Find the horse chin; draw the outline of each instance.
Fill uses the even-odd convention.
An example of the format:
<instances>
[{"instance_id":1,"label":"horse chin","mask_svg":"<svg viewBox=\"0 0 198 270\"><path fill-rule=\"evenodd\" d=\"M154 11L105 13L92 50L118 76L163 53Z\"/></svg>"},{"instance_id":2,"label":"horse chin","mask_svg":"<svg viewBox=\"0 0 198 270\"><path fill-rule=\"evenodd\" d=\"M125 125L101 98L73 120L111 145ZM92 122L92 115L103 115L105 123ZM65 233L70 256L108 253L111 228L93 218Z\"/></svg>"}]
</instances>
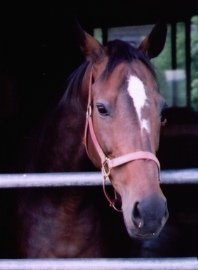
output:
<instances>
[{"instance_id":1,"label":"horse chin","mask_svg":"<svg viewBox=\"0 0 198 270\"><path fill-rule=\"evenodd\" d=\"M127 230L130 237L134 239L143 240L149 240L157 238L159 235L161 230L160 230L156 232L151 233L151 232L148 233L139 231L139 230L134 228L132 229L127 227Z\"/></svg>"}]
</instances>

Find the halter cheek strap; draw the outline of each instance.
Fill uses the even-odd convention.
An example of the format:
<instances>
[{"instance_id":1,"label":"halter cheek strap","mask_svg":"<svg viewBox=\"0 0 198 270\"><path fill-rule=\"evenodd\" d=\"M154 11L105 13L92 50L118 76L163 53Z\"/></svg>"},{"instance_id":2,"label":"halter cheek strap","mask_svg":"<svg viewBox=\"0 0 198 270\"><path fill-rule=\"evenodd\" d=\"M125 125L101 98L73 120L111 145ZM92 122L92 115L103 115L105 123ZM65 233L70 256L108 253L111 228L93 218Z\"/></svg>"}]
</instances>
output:
<instances>
[{"instance_id":1,"label":"halter cheek strap","mask_svg":"<svg viewBox=\"0 0 198 270\"><path fill-rule=\"evenodd\" d=\"M106 197L109 202L111 207L113 207L116 211L120 211L115 205L115 200L112 201L106 192L105 187L105 181L109 178L111 173L111 169L122 165L126 163L131 162L135 160L149 160L154 161L158 168L158 171L160 171L160 164L157 158L153 153L146 151L138 151L130 153L111 159L105 155L96 137L94 130L92 119L91 95L92 74L91 70L89 85L88 101L86 117L85 129L83 141L84 144L87 152L87 155L90 157L87 144L87 137L88 131L89 131L92 142L100 158L101 164L101 169L103 176L103 190ZM116 200L116 191L115 193L115 198Z\"/></svg>"}]
</instances>

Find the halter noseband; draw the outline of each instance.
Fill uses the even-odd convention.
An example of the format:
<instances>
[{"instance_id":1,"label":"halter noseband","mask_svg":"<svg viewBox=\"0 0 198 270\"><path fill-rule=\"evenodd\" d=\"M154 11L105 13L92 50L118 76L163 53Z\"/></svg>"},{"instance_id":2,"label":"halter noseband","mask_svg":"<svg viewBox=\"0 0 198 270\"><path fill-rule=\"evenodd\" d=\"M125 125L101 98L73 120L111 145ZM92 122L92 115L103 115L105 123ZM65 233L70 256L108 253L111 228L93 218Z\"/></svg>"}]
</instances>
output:
<instances>
[{"instance_id":1,"label":"halter noseband","mask_svg":"<svg viewBox=\"0 0 198 270\"><path fill-rule=\"evenodd\" d=\"M91 68L89 84L88 101L87 107L86 118L84 137L83 142L85 146L87 154L90 157L88 150L87 141L87 136L88 130L89 130L92 141L101 161L101 169L103 176L103 190L106 197L111 207L112 207L117 211L121 212L115 205L115 200L112 201L106 192L105 187L105 181L110 178L111 169L132 161L141 159L146 160L151 160L155 162L158 168L158 171L160 171L160 165L159 161L156 156L152 153L147 151L138 151L130 153L111 159L105 155L96 137L93 126L92 117L91 95L92 83L92 70ZM116 191L115 193L115 198L116 200Z\"/></svg>"}]
</instances>

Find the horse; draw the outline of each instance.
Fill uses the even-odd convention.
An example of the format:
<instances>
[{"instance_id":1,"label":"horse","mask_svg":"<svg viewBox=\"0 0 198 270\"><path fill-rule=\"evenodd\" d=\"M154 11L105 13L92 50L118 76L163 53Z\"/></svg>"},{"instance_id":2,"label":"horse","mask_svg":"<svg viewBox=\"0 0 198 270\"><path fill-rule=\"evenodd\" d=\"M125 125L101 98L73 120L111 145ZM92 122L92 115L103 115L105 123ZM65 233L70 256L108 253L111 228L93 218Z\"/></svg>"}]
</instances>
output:
<instances>
[{"instance_id":1,"label":"horse","mask_svg":"<svg viewBox=\"0 0 198 270\"><path fill-rule=\"evenodd\" d=\"M94 170L101 170L101 177L104 194L106 211L113 209L119 212L124 225L124 230L131 239L151 239L157 237L163 228L168 218L168 209L166 199L160 187L160 163L156 155L159 146L160 136L160 128L164 121L162 116L166 103L159 90L159 85L151 59L158 56L164 46L166 38L166 25L160 23L155 25L146 38L137 47L121 40L110 41L105 45L100 44L97 40L78 25L76 29L80 49L85 59L72 73L68 78L66 90L54 108L37 128L35 133L29 137L20 160L25 160L20 170L27 173L38 172L77 172ZM99 205L101 201L101 194L84 187L69 187L65 189L60 187L53 189L20 190L17 203L18 243L21 257L32 258L54 257L58 258L81 257L97 257L112 256L108 235L117 225L112 223L108 233L102 211ZM105 184L109 180L114 193L109 193L109 189Z\"/></svg>"}]
</instances>

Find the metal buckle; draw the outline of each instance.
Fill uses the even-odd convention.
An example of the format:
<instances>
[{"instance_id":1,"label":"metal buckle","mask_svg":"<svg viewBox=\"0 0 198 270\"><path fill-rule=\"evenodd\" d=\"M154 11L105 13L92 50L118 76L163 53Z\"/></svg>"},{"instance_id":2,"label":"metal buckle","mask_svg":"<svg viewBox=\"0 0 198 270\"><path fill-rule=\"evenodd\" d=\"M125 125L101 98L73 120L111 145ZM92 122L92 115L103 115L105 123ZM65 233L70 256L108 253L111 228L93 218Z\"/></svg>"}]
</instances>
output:
<instances>
[{"instance_id":1,"label":"metal buckle","mask_svg":"<svg viewBox=\"0 0 198 270\"><path fill-rule=\"evenodd\" d=\"M102 168L103 174L105 178L108 178L110 175L111 170L108 164L109 158L107 157L105 157L105 159L103 163L102 164Z\"/></svg>"}]
</instances>

